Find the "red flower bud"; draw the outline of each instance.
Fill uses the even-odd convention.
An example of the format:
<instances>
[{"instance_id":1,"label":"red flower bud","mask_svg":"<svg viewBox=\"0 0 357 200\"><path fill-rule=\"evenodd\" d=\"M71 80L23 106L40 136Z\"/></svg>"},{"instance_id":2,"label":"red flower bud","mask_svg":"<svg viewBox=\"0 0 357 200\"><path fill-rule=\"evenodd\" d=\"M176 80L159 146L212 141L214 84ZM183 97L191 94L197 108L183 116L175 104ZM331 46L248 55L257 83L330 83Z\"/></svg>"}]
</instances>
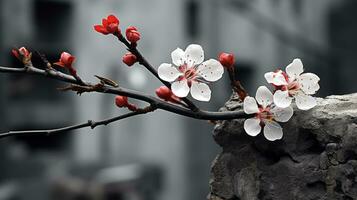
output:
<instances>
[{"instance_id":1,"label":"red flower bud","mask_svg":"<svg viewBox=\"0 0 357 200\"><path fill-rule=\"evenodd\" d=\"M119 95L115 97L115 103L119 108L126 107L130 110L132 111L136 111L137 109L137 108L134 104L130 104L128 101L128 97L124 96L121 96Z\"/></svg>"},{"instance_id":2,"label":"red flower bud","mask_svg":"<svg viewBox=\"0 0 357 200\"><path fill-rule=\"evenodd\" d=\"M126 30L126 34L127 40L131 42L132 43L136 43L139 39L140 41L140 38L141 36L136 27L132 26L128 27Z\"/></svg>"},{"instance_id":3,"label":"red flower bud","mask_svg":"<svg viewBox=\"0 0 357 200\"><path fill-rule=\"evenodd\" d=\"M222 65L228 69L232 68L235 62L235 58L233 54L223 52L223 54L222 52L219 56L219 60Z\"/></svg>"},{"instance_id":4,"label":"red flower bud","mask_svg":"<svg viewBox=\"0 0 357 200\"><path fill-rule=\"evenodd\" d=\"M18 59L22 61L30 60L31 58L31 53L24 47L22 47L18 49L12 49L12 54Z\"/></svg>"},{"instance_id":5,"label":"red flower bud","mask_svg":"<svg viewBox=\"0 0 357 200\"><path fill-rule=\"evenodd\" d=\"M12 49L12 53L16 58L20 60L20 56L17 49Z\"/></svg>"},{"instance_id":6,"label":"red flower bud","mask_svg":"<svg viewBox=\"0 0 357 200\"><path fill-rule=\"evenodd\" d=\"M110 34L115 34L120 32L119 25L119 20L116 16L112 15L110 15L106 18L108 19L102 19L102 25L95 25L94 28L96 31L105 35Z\"/></svg>"},{"instance_id":7,"label":"red flower bud","mask_svg":"<svg viewBox=\"0 0 357 200\"><path fill-rule=\"evenodd\" d=\"M66 52L62 52L61 56L58 62L54 63L55 64L59 66L67 68L71 68L72 66L73 61L74 63L75 57L70 54Z\"/></svg>"},{"instance_id":8,"label":"red flower bud","mask_svg":"<svg viewBox=\"0 0 357 200\"><path fill-rule=\"evenodd\" d=\"M162 99L166 101L169 101L173 103L178 103L180 100L180 98L173 94L171 90L167 87L166 86L162 86L158 88L157 87L156 92L155 90L157 96Z\"/></svg>"},{"instance_id":9,"label":"red flower bud","mask_svg":"<svg viewBox=\"0 0 357 200\"><path fill-rule=\"evenodd\" d=\"M116 96L115 99L115 104L119 107L125 107L129 104L128 99L128 97L124 96Z\"/></svg>"},{"instance_id":10,"label":"red flower bud","mask_svg":"<svg viewBox=\"0 0 357 200\"><path fill-rule=\"evenodd\" d=\"M54 64L68 69L72 75L76 75L76 71L73 67L72 64L75 60L75 57L70 54L66 52L62 52L61 56L58 62L54 63Z\"/></svg>"},{"instance_id":11,"label":"red flower bud","mask_svg":"<svg viewBox=\"0 0 357 200\"><path fill-rule=\"evenodd\" d=\"M156 92L156 94L158 97L167 101L171 98L172 92L169 88L165 86L160 86L162 87L157 88L155 92Z\"/></svg>"},{"instance_id":12,"label":"red flower bud","mask_svg":"<svg viewBox=\"0 0 357 200\"><path fill-rule=\"evenodd\" d=\"M131 66L137 62L137 57L133 54L129 52L130 53L126 53L123 57L122 60L126 65Z\"/></svg>"}]
</instances>

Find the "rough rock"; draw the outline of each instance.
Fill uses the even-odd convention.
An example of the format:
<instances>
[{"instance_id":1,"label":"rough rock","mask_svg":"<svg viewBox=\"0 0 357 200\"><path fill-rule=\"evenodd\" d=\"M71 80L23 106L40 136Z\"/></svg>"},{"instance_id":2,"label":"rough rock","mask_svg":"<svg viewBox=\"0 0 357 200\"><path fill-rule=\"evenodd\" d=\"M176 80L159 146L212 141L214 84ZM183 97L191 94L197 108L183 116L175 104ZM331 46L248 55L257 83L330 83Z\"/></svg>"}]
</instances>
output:
<instances>
[{"instance_id":1,"label":"rough rock","mask_svg":"<svg viewBox=\"0 0 357 200\"><path fill-rule=\"evenodd\" d=\"M307 111L295 110L294 115L290 121L282 124L284 135L282 140L271 142L266 140L262 134L255 137L250 137L244 132L243 125L244 119L223 121L217 124L213 133L215 141L222 147L222 151L213 162L211 170L210 188L211 192L208 197L211 200L328 200L357 200L357 94L337 96L329 96L323 99L319 98L317 107ZM234 95L221 111L242 109L242 105Z\"/></svg>"}]
</instances>

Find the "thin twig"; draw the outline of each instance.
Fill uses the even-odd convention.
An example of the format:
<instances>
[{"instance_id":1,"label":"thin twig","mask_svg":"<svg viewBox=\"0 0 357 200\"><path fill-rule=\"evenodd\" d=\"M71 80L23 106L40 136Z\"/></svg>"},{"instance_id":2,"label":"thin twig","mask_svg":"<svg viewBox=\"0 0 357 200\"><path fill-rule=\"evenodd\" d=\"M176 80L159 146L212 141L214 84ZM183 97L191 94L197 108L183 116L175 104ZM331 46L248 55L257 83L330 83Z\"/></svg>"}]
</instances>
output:
<instances>
[{"instance_id":1,"label":"thin twig","mask_svg":"<svg viewBox=\"0 0 357 200\"><path fill-rule=\"evenodd\" d=\"M235 70L233 66L232 68L231 68L227 70L229 75L230 80L232 89L233 89L235 93L236 91L241 101L243 101L248 94L247 92L242 85L239 80L236 80L235 75Z\"/></svg>"},{"instance_id":2,"label":"thin twig","mask_svg":"<svg viewBox=\"0 0 357 200\"><path fill-rule=\"evenodd\" d=\"M150 106L147 107L143 109L138 109L138 110L111 118L99 121L87 120L89 121L76 125L74 125L60 128L43 130L37 130L17 131L11 131L3 133L0 133L0 138L9 137L9 136L30 135L47 135L66 132L87 127L89 127L93 129L98 126L105 125L107 125L113 122L121 120L127 118L142 114L146 114L147 113L155 110L155 108Z\"/></svg>"}]
</instances>

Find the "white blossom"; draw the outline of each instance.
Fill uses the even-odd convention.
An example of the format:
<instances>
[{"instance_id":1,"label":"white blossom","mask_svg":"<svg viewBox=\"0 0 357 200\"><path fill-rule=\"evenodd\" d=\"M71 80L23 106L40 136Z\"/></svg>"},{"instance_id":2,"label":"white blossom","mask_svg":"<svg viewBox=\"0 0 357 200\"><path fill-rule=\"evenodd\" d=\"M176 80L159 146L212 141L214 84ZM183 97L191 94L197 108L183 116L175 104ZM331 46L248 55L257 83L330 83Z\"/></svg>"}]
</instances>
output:
<instances>
[{"instance_id":1,"label":"white blossom","mask_svg":"<svg viewBox=\"0 0 357 200\"><path fill-rule=\"evenodd\" d=\"M263 133L266 139L272 141L280 139L283 137L283 133L282 128L277 122L287 122L291 118L293 114L293 110L290 106L283 108L278 107L273 104L273 95L266 86L260 86L257 90L255 98L248 96L244 99L243 107L245 114L256 114L253 118L246 119L244 123L244 128L247 134L251 136L255 136L259 134L263 127Z\"/></svg>"},{"instance_id":2,"label":"white blossom","mask_svg":"<svg viewBox=\"0 0 357 200\"><path fill-rule=\"evenodd\" d=\"M318 76L312 73L303 73L303 65L300 59L294 59L286 68L286 72L281 71L283 70L278 70L274 72L269 72L265 74L265 77L268 82L269 83L273 84L276 89L273 97L275 106L276 105L279 107L285 108L289 106L294 98L298 108L302 110L307 110L312 108L317 105L315 97L310 96L317 92L320 87L318 83L320 79Z\"/></svg>"},{"instance_id":3,"label":"white blossom","mask_svg":"<svg viewBox=\"0 0 357 200\"><path fill-rule=\"evenodd\" d=\"M214 59L210 59L204 62L204 52L201 46L196 44L192 44L187 47L185 51L179 48L178 48L171 53L172 60L172 64L166 63L161 64L158 69L158 74L161 79L168 82L172 82L171 89L174 94L179 97L186 97L190 91L193 98L200 101L209 101L211 97L211 91L207 83L216 81L220 79L223 75L224 69L220 62Z\"/></svg>"}]
</instances>

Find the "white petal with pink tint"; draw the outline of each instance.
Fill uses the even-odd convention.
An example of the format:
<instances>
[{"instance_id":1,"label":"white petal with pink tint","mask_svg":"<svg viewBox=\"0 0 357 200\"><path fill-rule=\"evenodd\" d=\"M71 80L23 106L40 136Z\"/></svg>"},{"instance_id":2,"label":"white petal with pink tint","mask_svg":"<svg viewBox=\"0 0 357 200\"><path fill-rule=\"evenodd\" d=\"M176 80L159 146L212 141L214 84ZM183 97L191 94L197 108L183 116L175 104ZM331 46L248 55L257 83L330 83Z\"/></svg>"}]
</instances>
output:
<instances>
[{"instance_id":1,"label":"white petal with pink tint","mask_svg":"<svg viewBox=\"0 0 357 200\"><path fill-rule=\"evenodd\" d=\"M292 99L292 97L290 97L288 91L277 90L274 94L273 98L274 100L274 104L279 107L285 108L291 105Z\"/></svg>"},{"instance_id":2,"label":"white petal with pink tint","mask_svg":"<svg viewBox=\"0 0 357 200\"><path fill-rule=\"evenodd\" d=\"M192 67L195 65L197 65L203 62L204 58L204 52L201 46L196 44L191 44L186 48L184 56L187 64L188 64L188 67Z\"/></svg>"},{"instance_id":3,"label":"white petal with pink tint","mask_svg":"<svg viewBox=\"0 0 357 200\"><path fill-rule=\"evenodd\" d=\"M184 64L185 59L184 55L185 57L185 53L182 49L178 48L176 49L171 53L172 63L177 66L180 66Z\"/></svg>"},{"instance_id":4,"label":"white petal with pink tint","mask_svg":"<svg viewBox=\"0 0 357 200\"><path fill-rule=\"evenodd\" d=\"M252 97L248 96L244 99L243 106L244 112L247 114L251 114L259 112L259 110L256 100Z\"/></svg>"},{"instance_id":5,"label":"white petal with pink tint","mask_svg":"<svg viewBox=\"0 0 357 200\"><path fill-rule=\"evenodd\" d=\"M224 69L220 62L214 59L209 59L198 66L197 71L198 74L203 78L208 81L215 81L219 80L222 76L224 72Z\"/></svg>"},{"instance_id":6,"label":"white petal with pink tint","mask_svg":"<svg viewBox=\"0 0 357 200\"><path fill-rule=\"evenodd\" d=\"M256 97L255 97L258 103L264 107L262 108L264 108L269 105L273 102L273 95L268 88L264 86L260 86L257 90L256 95Z\"/></svg>"},{"instance_id":7,"label":"white petal with pink tint","mask_svg":"<svg viewBox=\"0 0 357 200\"><path fill-rule=\"evenodd\" d=\"M209 101L211 97L211 91L207 84L199 82L192 82L191 90L191 94L194 99L201 101Z\"/></svg>"},{"instance_id":8,"label":"white petal with pink tint","mask_svg":"<svg viewBox=\"0 0 357 200\"><path fill-rule=\"evenodd\" d=\"M292 63L289 64L286 68L286 73L288 74L290 82L291 81L292 81L296 79L302 72L303 74L303 65L301 60L299 59L294 59Z\"/></svg>"},{"instance_id":9,"label":"white petal with pink tint","mask_svg":"<svg viewBox=\"0 0 357 200\"><path fill-rule=\"evenodd\" d=\"M275 107L270 110L271 112L274 116L274 120L278 121L279 122L286 122L291 118L293 114L293 110L291 106L290 106L286 108L282 108L275 106L277 107Z\"/></svg>"},{"instance_id":10,"label":"white petal with pink tint","mask_svg":"<svg viewBox=\"0 0 357 200\"><path fill-rule=\"evenodd\" d=\"M268 83L269 83L273 84L277 86L286 85L288 84L285 78L281 72L281 70L279 74L279 72L271 72L265 73L265 75L264 76Z\"/></svg>"},{"instance_id":11,"label":"white petal with pink tint","mask_svg":"<svg viewBox=\"0 0 357 200\"><path fill-rule=\"evenodd\" d=\"M283 133L282 128L277 122L266 120L265 122L264 131L264 135L267 140L274 141L282 138L283 137Z\"/></svg>"},{"instance_id":12,"label":"white petal with pink tint","mask_svg":"<svg viewBox=\"0 0 357 200\"><path fill-rule=\"evenodd\" d=\"M158 69L158 74L161 79L165 81L171 82L177 79L182 73L178 71L176 67L172 66L173 65L166 63L164 63L160 65Z\"/></svg>"},{"instance_id":13,"label":"white petal with pink tint","mask_svg":"<svg viewBox=\"0 0 357 200\"><path fill-rule=\"evenodd\" d=\"M313 97L309 95L307 95L302 92L301 92L296 95L295 96L295 101L298 108L302 110L308 110L316 106L317 104L316 99Z\"/></svg>"},{"instance_id":14,"label":"white petal with pink tint","mask_svg":"<svg viewBox=\"0 0 357 200\"><path fill-rule=\"evenodd\" d=\"M254 136L258 135L261 131L260 120L256 118L249 118L244 121L244 129L248 135L253 136Z\"/></svg>"},{"instance_id":15,"label":"white petal with pink tint","mask_svg":"<svg viewBox=\"0 0 357 200\"><path fill-rule=\"evenodd\" d=\"M172 82L171 89L172 91L176 96L181 97L186 97L188 94L190 90L189 86L188 85L186 80L185 79L181 81L177 81L173 83Z\"/></svg>"},{"instance_id":16,"label":"white petal with pink tint","mask_svg":"<svg viewBox=\"0 0 357 200\"><path fill-rule=\"evenodd\" d=\"M301 87L301 88L305 93L306 94L315 94L319 89L320 88L318 83L320 79L318 76L312 73L303 73L305 74L301 74L298 78L298 81Z\"/></svg>"},{"instance_id":17,"label":"white petal with pink tint","mask_svg":"<svg viewBox=\"0 0 357 200\"><path fill-rule=\"evenodd\" d=\"M268 83L272 83L273 79L273 76L275 72L268 72L264 74L264 76L266 80Z\"/></svg>"}]
</instances>

